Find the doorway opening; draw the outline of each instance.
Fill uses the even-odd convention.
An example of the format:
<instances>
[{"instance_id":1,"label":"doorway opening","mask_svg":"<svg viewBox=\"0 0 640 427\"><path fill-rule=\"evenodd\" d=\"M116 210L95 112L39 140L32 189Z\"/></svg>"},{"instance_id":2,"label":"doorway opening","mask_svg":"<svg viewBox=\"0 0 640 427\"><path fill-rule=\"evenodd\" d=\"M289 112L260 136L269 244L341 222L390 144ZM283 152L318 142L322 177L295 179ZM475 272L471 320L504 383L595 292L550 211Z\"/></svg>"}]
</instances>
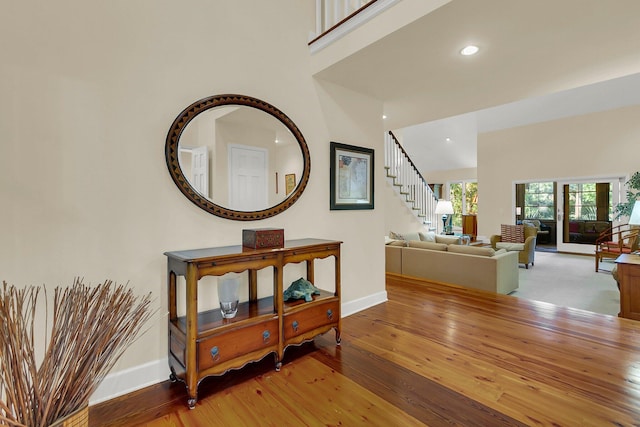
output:
<instances>
[{"instance_id":1,"label":"doorway opening","mask_svg":"<svg viewBox=\"0 0 640 427\"><path fill-rule=\"evenodd\" d=\"M613 218L613 208L620 200L624 177L615 177L611 178L592 178L551 181L538 181L515 184L516 225L528 220L537 220L548 233L540 234L537 243L537 250L558 251L576 253L593 254L596 240L602 232L618 224Z\"/></svg>"}]
</instances>

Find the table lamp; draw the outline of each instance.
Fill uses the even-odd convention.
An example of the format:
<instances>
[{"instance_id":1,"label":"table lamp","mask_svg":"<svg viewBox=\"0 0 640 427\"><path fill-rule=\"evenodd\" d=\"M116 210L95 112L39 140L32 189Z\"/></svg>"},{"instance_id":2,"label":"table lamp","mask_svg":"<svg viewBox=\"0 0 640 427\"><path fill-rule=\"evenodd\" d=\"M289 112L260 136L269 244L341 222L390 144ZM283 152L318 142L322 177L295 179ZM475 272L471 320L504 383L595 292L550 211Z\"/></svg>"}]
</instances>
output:
<instances>
[{"instance_id":1,"label":"table lamp","mask_svg":"<svg viewBox=\"0 0 640 427\"><path fill-rule=\"evenodd\" d=\"M630 225L636 225L636 226L640 225L640 201L635 201L635 203L630 216L628 223Z\"/></svg>"},{"instance_id":2,"label":"table lamp","mask_svg":"<svg viewBox=\"0 0 640 427\"><path fill-rule=\"evenodd\" d=\"M442 214L443 226L442 234L446 234L446 222L449 215L455 213L451 201L443 200L438 200L435 210L435 214ZM640 211L639 214L640 216Z\"/></svg>"}]
</instances>

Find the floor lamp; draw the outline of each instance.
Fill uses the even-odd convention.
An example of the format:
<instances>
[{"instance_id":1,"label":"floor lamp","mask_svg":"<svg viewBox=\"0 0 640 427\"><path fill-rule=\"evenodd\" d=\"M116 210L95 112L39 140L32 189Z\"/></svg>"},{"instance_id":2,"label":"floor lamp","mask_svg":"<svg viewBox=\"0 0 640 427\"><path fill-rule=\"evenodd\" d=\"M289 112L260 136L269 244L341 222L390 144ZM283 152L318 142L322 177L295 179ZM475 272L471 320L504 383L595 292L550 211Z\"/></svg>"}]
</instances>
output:
<instances>
[{"instance_id":1,"label":"floor lamp","mask_svg":"<svg viewBox=\"0 0 640 427\"><path fill-rule=\"evenodd\" d=\"M435 210L435 214L442 214L443 226L442 234L446 234L446 222L449 215L454 213L453 207L451 201L443 200L438 200Z\"/></svg>"}]
</instances>

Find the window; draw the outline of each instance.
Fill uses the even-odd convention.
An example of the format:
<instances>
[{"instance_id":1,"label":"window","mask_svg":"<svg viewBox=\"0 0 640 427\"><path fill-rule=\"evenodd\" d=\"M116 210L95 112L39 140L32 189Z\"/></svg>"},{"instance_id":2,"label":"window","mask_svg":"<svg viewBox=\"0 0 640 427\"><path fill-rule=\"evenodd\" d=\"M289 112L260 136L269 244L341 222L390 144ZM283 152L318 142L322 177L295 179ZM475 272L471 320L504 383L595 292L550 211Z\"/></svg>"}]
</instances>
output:
<instances>
[{"instance_id":1,"label":"window","mask_svg":"<svg viewBox=\"0 0 640 427\"><path fill-rule=\"evenodd\" d=\"M530 183L524 184L525 189L524 194L524 219L540 219L553 220L555 213L554 205L555 195L554 182L540 182L538 183Z\"/></svg>"},{"instance_id":2,"label":"window","mask_svg":"<svg viewBox=\"0 0 640 427\"><path fill-rule=\"evenodd\" d=\"M568 199L568 206L567 215L570 220L596 220L611 221L611 207L610 200L612 199L611 186L607 183L577 183L568 185L568 192L566 196Z\"/></svg>"},{"instance_id":3,"label":"window","mask_svg":"<svg viewBox=\"0 0 640 427\"><path fill-rule=\"evenodd\" d=\"M578 184L569 184L569 190L568 194L569 198L569 209L567 213L570 220L596 220L596 197L595 184L591 183L585 184L580 183Z\"/></svg>"},{"instance_id":4,"label":"window","mask_svg":"<svg viewBox=\"0 0 640 427\"><path fill-rule=\"evenodd\" d=\"M477 182L473 181L463 181L459 182L449 183L449 187L450 201L451 201L455 212L452 216L451 221L452 226L462 227L462 214L477 214L478 203L477 186Z\"/></svg>"}]
</instances>

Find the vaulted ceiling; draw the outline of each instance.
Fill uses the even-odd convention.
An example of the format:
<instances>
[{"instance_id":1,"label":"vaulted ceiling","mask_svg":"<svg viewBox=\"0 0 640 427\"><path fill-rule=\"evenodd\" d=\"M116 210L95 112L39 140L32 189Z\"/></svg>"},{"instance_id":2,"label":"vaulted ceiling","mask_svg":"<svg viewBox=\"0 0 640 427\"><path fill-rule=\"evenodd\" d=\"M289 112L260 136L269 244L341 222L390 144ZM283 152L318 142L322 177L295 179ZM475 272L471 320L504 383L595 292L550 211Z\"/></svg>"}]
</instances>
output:
<instances>
[{"instance_id":1,"label":"vaulted ceiling","mask_svg":"<svg viewBox=\"0 0 640 427\"><path fill-rule=\"evenodd\" d=\"M441 147L443 157L435 164L425 164L424 169L473 167L476 134L480 132L543 120L640 103L640 40L640 1L634 0L481 0L453 0L440 8L319 72L316 76L384 101L385 129L403 129L405 148L423 148L431 144L441 144L446 135L454 141ZM470 57L461 56L458 51L469 43L480 47L479 53ZM468 160L461 156L462 151L472 153Z\"/></svg>"}]
</instances>

